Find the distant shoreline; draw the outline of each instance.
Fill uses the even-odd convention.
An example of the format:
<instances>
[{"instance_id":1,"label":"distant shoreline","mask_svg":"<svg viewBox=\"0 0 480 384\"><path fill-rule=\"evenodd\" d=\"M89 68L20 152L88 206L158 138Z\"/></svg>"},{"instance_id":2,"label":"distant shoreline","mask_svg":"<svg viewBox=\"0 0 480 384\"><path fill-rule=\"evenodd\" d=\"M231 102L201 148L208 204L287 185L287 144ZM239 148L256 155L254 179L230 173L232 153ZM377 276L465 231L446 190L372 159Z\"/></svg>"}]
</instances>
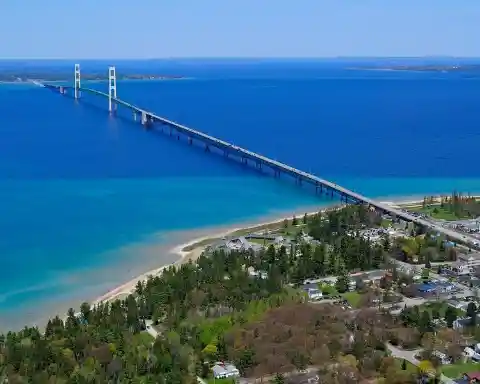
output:
<instances>
[{"instance_id":1,"label":"distant shoreline","mask_svg":"<svg viewBox=\"0 0 480 384\"><path fill-rule=\"evenodd\" d=\"M66 76L65 77L61 76L60 78L44 78L41 76L23 77L15 79L1 79L2 75L0 71L0 84L28 84L32 83L36 81L44 83L59 83L69 81L71 81L71 78ZM151 81L174 80L179 80L186 79L186 76L174 75L124 75L122 76L117 76L117 81ZM92 77L86 76L82 77L82 81L87 82L92 82L107 81L106 77L99 76L96 75Z\"/></svg>"},{"instance_id":2,"label":"distant shoreline","mask_svg":"<svg viewBox=\"0 0 480 384\"><path fill-rule=\"evenodd\" d=\"M378 71L385 71L408 72L429 72L427 73L436 72L442 73L463 72L473 72L475 73L480 72L480 65L473 65L408 65L369 67L371 66L348 67L347 70L355 70Z\"/></svg>"}]
</instances>

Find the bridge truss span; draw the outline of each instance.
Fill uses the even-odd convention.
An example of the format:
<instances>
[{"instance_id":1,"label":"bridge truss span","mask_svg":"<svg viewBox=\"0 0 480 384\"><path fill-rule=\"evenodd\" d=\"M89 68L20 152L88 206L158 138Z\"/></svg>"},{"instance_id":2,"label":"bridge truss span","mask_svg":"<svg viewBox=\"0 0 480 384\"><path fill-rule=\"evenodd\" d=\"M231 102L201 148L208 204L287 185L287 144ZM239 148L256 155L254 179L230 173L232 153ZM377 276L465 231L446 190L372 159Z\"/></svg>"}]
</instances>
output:
<instances>
[{"instance_id":1,"label":"bridge truss span","mask_svg":"<svg viewBox=\"0 0 480 384\"><path fill-rule=\"evenodd\" d=\"M75 82L74 86L43 84L47 88L65 95L70 91L74 91L75 98L79 98L81 94L90 94L105 98L108 102L109 113L114 113L118 105L131 111L135 121L139 115L140 121L147 130L156 124L168 127L171 136L176 135L179 140L181 135L186 137L190 146L195 142L199 142L204 146L206 151L210 151L211 146L221 152L227 157L235 157L243 163L253 165L258 169L271 168L275 177L285 174L294 178L298 184L307 183L315 186L315 191L325 192L331 195L336 194L345 202L359 203L367 205L371 208L395 217L444 234L450 239L467 244L473 248L478 248L476 239L451 230L421 218L399 208L383 203L374 200L335 183L298 169L281 162L251 151L210 135L162 117L121 99L117 97L117 87L115 67L110 67L108 73L108 93L82 86L80 82L80 68L78 63L75 67Z\"/></svg>"}]
</instances>

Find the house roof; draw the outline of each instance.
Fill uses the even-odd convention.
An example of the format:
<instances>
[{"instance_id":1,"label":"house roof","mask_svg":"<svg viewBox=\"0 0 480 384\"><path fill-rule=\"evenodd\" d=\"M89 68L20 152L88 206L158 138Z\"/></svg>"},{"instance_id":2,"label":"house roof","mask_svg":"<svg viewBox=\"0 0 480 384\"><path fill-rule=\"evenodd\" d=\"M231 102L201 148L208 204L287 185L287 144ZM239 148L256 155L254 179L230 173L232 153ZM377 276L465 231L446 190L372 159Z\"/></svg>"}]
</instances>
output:
<instances>
[{"instance_id":1,"label":"house roof","mask_svg":"<svg viewBox=\"0 0 480 384\"><path fill-rule=\"evenodd\" d=\"M463 374L470 380L477 379L475 380L480 380L480 372L472 372L468 373Z\"/></svg>"},{"instance_id":2,"label":"house roof","mask_svg":"<svg viewBox=\"0 0 480 384\"><path fill-rule=\"evenodd\" d=\"M238 369L232 364L228 363L218 363L213 366L212 371L215 373L213 374L218 376L223 374L227 374L238 373Z\"/></svg>"}]
</instances>

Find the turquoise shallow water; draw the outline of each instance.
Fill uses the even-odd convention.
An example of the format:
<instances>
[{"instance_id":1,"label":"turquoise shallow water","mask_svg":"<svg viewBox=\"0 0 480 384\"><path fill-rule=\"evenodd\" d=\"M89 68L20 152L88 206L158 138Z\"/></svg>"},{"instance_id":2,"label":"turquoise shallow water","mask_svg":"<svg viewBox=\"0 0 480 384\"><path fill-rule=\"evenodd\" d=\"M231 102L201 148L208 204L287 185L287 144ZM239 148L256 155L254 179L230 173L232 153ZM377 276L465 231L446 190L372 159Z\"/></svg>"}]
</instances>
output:
<instances>
[{"instance_id":1,"label":"turquoise shallow water","mask_svg":"<svg viewBox=\"0 0 480 384\"><path fill-rule=\"evenodd\" d=\"M212 228L274 216L286 211L328 203L290 183L259 175L239 165L154 132L145 132L126 115L114 119L105 114L105 101L87 98L79 104L36 87L0 85L0 105L7 105L0 122L0 258L3 274L0 284L0 327L18 327L85 299L91 299L136 275L174 259L167 248L198 234L197 228ZM480 172L476 164L476 150L479 141L477 104L480 94L477 79L441 75L358 73L313 64L299 69L293 64L268 63L249 70L229 67L214 71L193 67L181 68L192 80L160 82L119 82L119 95L166 116L320 175L367 195L384 199L457 191L480 193ZM104 83L95 83L95 87L104 88Z\"/></svg>"}]
</instances>

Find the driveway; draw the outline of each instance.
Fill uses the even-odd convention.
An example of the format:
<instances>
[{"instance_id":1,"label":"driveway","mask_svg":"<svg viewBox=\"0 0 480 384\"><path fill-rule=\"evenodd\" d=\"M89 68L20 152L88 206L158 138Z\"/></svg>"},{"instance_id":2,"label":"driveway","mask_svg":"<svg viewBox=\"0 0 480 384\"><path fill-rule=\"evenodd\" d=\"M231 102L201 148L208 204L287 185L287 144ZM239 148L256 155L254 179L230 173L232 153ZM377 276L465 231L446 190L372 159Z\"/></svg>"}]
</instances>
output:
<instances>
[{"instance_id":1,"label":"driveway","mask_svg":"<svg viewBox=\"0 0 480 384\"><path fill-rule=\"evenodd\" d=\"M388 343L386 345L392 356L400 359L404 359L409 362L417 366L421 363L421 362L414 357L423 349L405 350L398 348ZM440 381L441 379L441 383L448 384L456 384L455 381L441 374Z\"/></svg>"}]
</instances>

